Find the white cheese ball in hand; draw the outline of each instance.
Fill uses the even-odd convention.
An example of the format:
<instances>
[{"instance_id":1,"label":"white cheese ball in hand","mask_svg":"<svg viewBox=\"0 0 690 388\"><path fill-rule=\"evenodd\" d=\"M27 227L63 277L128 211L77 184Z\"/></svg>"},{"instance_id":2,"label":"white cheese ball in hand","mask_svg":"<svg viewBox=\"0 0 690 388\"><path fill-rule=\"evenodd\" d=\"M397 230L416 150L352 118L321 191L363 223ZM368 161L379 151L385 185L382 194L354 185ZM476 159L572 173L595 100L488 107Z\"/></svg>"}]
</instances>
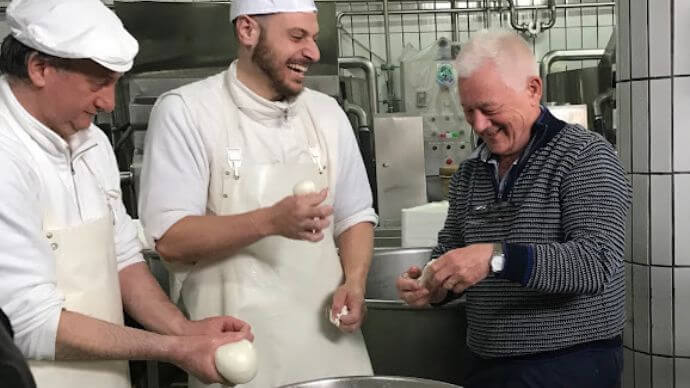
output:
<instances>
[{"instance_id":1,"label":"white cheese ball in hand","mask_svg":"<svg viewBox=\"0 0 690 388\"><path fill-rule=\"evenodd\" d=\"M426 283L430 280L431 276L431 272L430 267L437 259L432 259L425 265L420 276L417 280L418 284L421 286L426 286Z\"/></svg>"},{"instance_id":2,"label":"white cheese ball in hand","mask_svg":"<svg viewBox=\"0 0 690 388\"><path fill-rule=\"evenodd\" d=\"M334 318L332 311L332 310L329 306L328 313L329 319L332 324L339 328L341 324L340 319L344 316L349 314L349 310L347 306L344 305L339 313L338 312Z\"/></svg>"},{"instance_id":3,"label":"white cheese ball in hand","mask_svg":"<svg viewBox=\"0 0 690 388\"><path fill-rule=\"evenodd\" d=\"M257 355L254 346L250 341L243 339L243 340L226 344L218 347L215 353L215 364L218 371L228 382L235 384L243 384L252 380L257 375Z\"/></svg>"},{"instance_id":4,"label":"white cheese ball in hand","mask_svg":"<svg viewBox=\"0 0 690 388\"><path fill-rule=\"evenodd\" d=\"M305 180L296 184L293 189L294 196L295 195L303 195L312 193L316 192L316 186L314 182L309 180Z\"/></svg>"}]
</instances>

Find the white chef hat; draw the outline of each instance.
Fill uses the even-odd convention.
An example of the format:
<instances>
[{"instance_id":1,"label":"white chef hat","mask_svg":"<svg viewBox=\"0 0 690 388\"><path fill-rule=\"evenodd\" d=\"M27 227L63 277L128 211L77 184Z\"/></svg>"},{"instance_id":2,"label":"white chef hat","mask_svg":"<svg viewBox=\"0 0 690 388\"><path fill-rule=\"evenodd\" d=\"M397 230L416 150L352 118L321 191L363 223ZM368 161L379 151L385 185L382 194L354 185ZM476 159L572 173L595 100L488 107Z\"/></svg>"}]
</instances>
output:
<instances>
[{"instance_id":1,"label":"white chef hat","mask_svg":"<svg viewBox=\"0 0 690 388\"><path fill-rule=\"evenodd\" d=\"M131 68L139 47L137 42L126 30L117 16L99 0L13 0L7 8L7 19L13 36L22 43L45 54L67 59L88 58L115 72L126 72Z\"/></svg>"},{"instance_id":2,"label":"white chef hat","mask_svg":"<svg viewBox=\"0 0 690 388\"><path fill-rule=\"evenodd\" d=\"M313 0L233 0L231 4L230 15L230 20L233 21L239 16L246 15L256 15L277 13L290 12L316 12L317 9Z\"/></svg>"}]
</instances>

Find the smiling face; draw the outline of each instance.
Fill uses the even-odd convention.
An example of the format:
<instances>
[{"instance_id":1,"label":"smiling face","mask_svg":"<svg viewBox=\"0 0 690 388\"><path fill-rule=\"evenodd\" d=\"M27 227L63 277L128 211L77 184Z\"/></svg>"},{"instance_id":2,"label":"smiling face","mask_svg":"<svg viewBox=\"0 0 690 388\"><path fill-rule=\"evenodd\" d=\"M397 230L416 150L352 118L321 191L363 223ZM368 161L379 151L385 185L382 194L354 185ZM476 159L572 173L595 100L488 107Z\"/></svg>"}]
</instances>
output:
<instances>
[{"instance_id":1,"label":"smiling face","mask_svg":"<svg viewBox=\"0 0 690 388\"><path fill-rule=\"evenodd\" d=\"M288 98L296 96L303 90L304 77L311 64L318 62L320 54L316 41L319 30L316 13L279 13L263 17L261 25L261 30L258 40L251 57L252 62L260 69L273 90L279 97Z\"/></svg>"},{"instance_id":2,"label":"smiling face","mask_svg":"<svg viewBox=\"0 0 690 388\"><path fill-rule=\"evenodd\" d=\"M524 90L517 90L509 86L502 77L493 63L488 62L481 66L468 77L459 79L459 97L467 120L475 132L487 145L492 153L500 157L516 158L528 144L532 126L538 117L540 111L539 104L541 93L541 80L537 77L525 77Z\"/></svg>"}]
</instances>

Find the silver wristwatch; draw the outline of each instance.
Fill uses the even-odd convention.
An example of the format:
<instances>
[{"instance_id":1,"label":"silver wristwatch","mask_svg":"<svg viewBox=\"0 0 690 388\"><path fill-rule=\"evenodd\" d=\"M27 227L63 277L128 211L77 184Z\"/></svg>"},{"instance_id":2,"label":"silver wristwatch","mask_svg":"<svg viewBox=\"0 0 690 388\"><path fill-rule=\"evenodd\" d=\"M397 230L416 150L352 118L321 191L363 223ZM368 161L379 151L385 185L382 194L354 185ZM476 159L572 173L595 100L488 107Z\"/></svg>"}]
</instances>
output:
<instances>
[{"instance_id":1,"label":"silver wristwatch","mask_svg":"<svg viewBox=\"0 0 690 388\"><path fill-rule=\"evenodd\" d=\"M505 262L505 256L503 250L503 243L493 243L493 249L492 256L490 260L490 266L492 274L497 274L503 271Z\"/></svg>"}]
</instances>

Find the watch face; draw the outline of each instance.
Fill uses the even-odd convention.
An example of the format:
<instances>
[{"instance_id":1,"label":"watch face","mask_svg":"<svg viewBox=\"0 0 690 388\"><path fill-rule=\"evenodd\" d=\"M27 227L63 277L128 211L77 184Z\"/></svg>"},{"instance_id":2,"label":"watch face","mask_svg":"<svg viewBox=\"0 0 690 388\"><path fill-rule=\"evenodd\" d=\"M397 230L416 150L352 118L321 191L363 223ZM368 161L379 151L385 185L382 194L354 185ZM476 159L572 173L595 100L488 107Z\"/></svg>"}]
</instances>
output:
<instances>
[{"instance_id":1,"label":"watch face","mask_svg":"<svg viewBox=\"0 0 690 388\"><path fill-rule=\"evenodd\" d=\"M499 255L497 256L493 256L491 260L491 268L494 273L500 272L502 271L504 267L504 263L505 259L503 255Z\"/></svg>"}]
</instances>

